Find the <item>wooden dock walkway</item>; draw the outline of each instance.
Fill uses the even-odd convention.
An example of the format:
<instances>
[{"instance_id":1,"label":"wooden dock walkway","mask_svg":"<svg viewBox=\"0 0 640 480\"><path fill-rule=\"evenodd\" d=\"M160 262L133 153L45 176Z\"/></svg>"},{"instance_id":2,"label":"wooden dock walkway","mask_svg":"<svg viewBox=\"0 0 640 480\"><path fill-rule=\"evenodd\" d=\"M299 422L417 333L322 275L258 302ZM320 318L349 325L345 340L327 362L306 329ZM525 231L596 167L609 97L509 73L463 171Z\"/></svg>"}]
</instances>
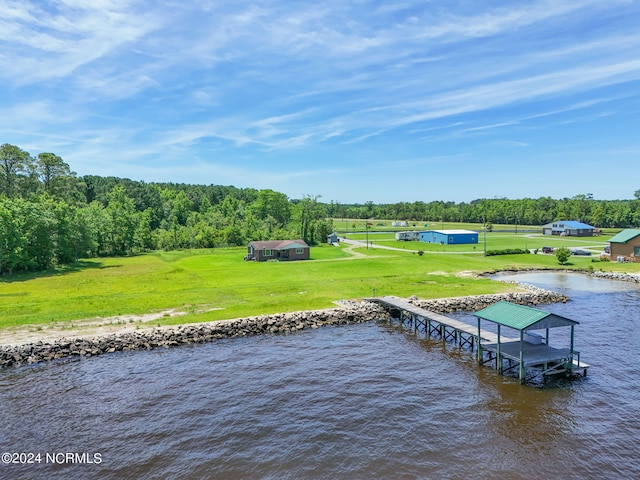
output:
<instances>
[{"instance_id":1,"label":"wooden dock walkway","mask_svg":"<svg viewBox=\"0 0 640 480\"><path fill-rule=\"evenodd\" d=\"M568 349L558 349L545 344L534 344L515 338L511 338L491 332L469 324L414 305L403 299L392 296L365 298L364 300L381 305L388 310L396 311L402 323L409 321L416 331L420 325L428 336L438 336L446 341L452 341L460 346L468 346L472 349L476 349L479 363L483 364L495 362L496 368L501 373L506 373L517 367L524 367L534 368L542 371L543 376L553 375L558 373L580 371L585 376L589 365L579 360L579 352L572 352ZM578 353L578 359L573 358L574 353ZM523 357L519 357L522 345Z\"/></svg>"},{"instance_id":2,"label":"wooden dock walkway","mask_svg":"<svg viewBox=\"0 0 640 480\"><path fill-rule=\"evenodd\" d=\"M366 298L364 300L382 305L387 308L398 310L402 315L401 320L408 319L422 325L431 330L425 330L430 334L437 330L440 335L444 338L450 337L449 331L457 330L459 335L467 335L473 337L473 342L477 342L478 329L470 324L418 307L400 298L391 296ZM481 340L496 344L498 340L497 334L486 330L480 330ZM506 338L503 336L502 341L516 341L519 339L513 338ZM436 322L437 326L431 326L429 322ZM440 328L446 329L441 333Z\"/></svg>"}]
</instances>

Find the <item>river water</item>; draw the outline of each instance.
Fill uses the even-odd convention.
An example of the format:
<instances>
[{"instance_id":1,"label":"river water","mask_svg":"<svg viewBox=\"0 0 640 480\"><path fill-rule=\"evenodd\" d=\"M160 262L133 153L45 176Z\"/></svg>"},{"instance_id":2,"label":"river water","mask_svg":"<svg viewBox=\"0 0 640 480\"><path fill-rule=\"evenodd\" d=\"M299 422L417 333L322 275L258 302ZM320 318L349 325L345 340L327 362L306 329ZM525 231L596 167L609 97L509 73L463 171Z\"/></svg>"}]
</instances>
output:
<instances>
[{"instance_id":1,"label":"river water","mask_svg":"<svg viewBox=\"0 0 640 480\"><path fill-rule=\"evenodd\" d=\"M396 325L370 323L317 329L294 334L223 340L214 343L151 351L114 353L97 357L0 370L0 478L37 478L164 479L168 478L273 479L469 478L540 479L640 478L640 288L636 285L571 275L528 274L517 279L570 294L571 302L542 307L576 320L576 347L591 368L586 378L545 388L522 385L515 379L499 376L490 368L476 366L470 351L412 334ZM11 453L31 453L32 464L5 462ZM29 461L26 456L11 455L11 461Z\"/></svg>"}]
</instances>

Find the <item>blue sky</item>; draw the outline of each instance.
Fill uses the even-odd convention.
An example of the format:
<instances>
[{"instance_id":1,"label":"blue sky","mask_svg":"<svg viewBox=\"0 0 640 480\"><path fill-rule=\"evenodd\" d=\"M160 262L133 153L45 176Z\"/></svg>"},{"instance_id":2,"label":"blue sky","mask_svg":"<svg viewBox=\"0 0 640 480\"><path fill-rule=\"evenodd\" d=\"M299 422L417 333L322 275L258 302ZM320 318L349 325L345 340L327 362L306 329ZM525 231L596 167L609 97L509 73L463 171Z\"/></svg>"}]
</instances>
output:
<instances>
[{"instance_id":1,"label":"blue sky","mask_svg":"<svg viewBox=\"0 0 640 480\"><path fill-rule=\"evenodd\" d=\"M78 173L137 179L275 189L293 198L318 194L326 202L468 201L479 198L567 197L590 193L597 199L631 198L640 187L640 2L631 0L539 0L531 1L413 0L389 2L358 0L285 1L77 0L0 0L0 143L15 144L32 153L56 152Z\"/></svg>"}]
</instances>

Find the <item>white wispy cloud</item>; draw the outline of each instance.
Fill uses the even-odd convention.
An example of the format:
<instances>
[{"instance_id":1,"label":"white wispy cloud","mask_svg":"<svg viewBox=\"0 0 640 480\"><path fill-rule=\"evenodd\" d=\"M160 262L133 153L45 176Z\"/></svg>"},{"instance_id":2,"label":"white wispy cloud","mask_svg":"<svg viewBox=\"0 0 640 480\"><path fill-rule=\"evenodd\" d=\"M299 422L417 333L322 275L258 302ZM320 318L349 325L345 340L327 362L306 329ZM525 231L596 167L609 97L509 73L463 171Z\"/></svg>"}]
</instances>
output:
<instances>
[{"instance_id":1,"label":"white wispy cloud","mask_svg":"<svg viewBox=\"0 0 640 480\"><path fill-rule=\"evenodd\" d=\"M380 167L404 161L426 168L431 163L413 159L458 158L469 162L473 146L522 147L533 144L524 134L536 128L538 144L545 129L593 124L632 115L640 78L640 36L633 21L640 13L639 3L622 0L547 0L463 2L405 0L391 5L365 0L332 0L296 5L280 0L264 3L239 0L181 2L177 0L0 0L0 87L0 127L10 142L23 145L44 144L41 150L63 149L62 155L96 168L102 163L141 175L187 175L185 168L157 170L159 161L170 163L171 157L200 169L209 162L231 179L254 178L272 182L291 177L309 179L314 168L289 168L294 158L301 164L318 161L323 151L328 173L346 158L373 158ZM259 167L266 158L274 161L274 172ZM424 156L425 145L440 149ZM228 158L227 171L219 158Z\"/></svg>"},{"instance_id":2,"label":"white wispy cloud","mask_svg":"<svg viewBox=\"0 0 640 480\"><path fill-rule=\"evenodd\" d=\"M4 75L17 84L34 83L53 78L66 77L76 72L78 68L115 52L120 47L135 42L159 26L156 21L133 8L133 2L76 2L65 0L56 3L25 2L10 2L0 7L0 40L10 43L11 48L6 51L2 64Z\"/></svg>"}]
</instances>

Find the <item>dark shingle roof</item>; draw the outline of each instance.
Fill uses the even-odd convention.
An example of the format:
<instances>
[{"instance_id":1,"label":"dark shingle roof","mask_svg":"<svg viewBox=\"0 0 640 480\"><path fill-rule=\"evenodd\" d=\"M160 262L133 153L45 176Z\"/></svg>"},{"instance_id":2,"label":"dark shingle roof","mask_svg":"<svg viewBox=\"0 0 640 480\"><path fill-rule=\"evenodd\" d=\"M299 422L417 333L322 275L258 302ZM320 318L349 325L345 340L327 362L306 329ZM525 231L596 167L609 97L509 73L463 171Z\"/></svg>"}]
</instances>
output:
<instances>
[{"instance_id":1,"label":"dark shingle roof","mask_svg":"<svg viewBox=\"0 0 640 480\"><path fill-rule=\"evenodd\" d=\"M254 249L259 250L265 249L274 250L279 250L299 248L308 248L309 246L307 243L300 239L298 240L283 240L261 241L254 241L249 243Z\"/></svg>"}]
</instances>

